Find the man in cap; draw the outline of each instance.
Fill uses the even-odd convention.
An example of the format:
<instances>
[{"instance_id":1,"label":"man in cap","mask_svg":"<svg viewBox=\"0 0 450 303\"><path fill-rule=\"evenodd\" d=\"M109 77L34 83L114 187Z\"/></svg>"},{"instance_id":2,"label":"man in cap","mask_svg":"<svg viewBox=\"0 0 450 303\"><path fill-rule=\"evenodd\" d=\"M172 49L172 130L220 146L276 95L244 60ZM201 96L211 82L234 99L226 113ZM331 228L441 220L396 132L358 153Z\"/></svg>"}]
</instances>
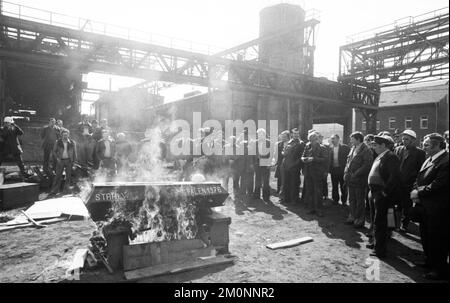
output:
<instances>
[{"instance_id":1,"label":"man in cap","mask_svg":"<svg viewBox=\"0 0 450 303\"><path fill-rule=\"evenodd\" d=\"M301 160L304 164L304 181L305 195L303 199L310 208L309 214L315 214L320 217L324 216L321 210L322 203L323 185L323 179L324 175L328 170L328 155L325 149L321 144L320 133L316 132L312 132L308 134L308 144L304 150Z\"/></svg>"},{"instance_id":2,"label":"man in cap","mask_svg":"<svg viewBox=\"0 0 450 303\"><path fill-rule=\"evenodd\" d=\"M300 140L299 131L296 127L291 130L291 139L285 147L282 153L283 157L282 166L282 190L281 188L282 195L281 199L288 203L297 203L299 199L300 175L300 171L303 167L303 163L300 156L304 153L305 146L304 142Z\"/></svg>"},{"instance_id":3,"label":"man in cap","mask_svg":"<svg viewBox=\"0 0 450 303\"><path fill-rule=\"evenodd\" d=\"M16 162L16 163L19 168L23 178L28 177L28 175L25 170L21 155L23 152L19 138L20 135L21 137L24 133L20 127L14 123L13 117L4 117L4 126L0 130L0 136L3 142L3 147L1 152L3 154L0 158L0 164L5 159L10 159Z\"/></svg>"},{"instance_id":4,"label":"man in cap","mask_svg":"<svg viewBox=\"0 0 450 303\"><path fill-rule=\"evenodd\" d=\"M345 224L354 225L354 227L359 228L363 227L365 222L365 194L367 186L367 178L372 164L373 158L370 148L363 142L364 138L363 134L360 132L355 132L350 135L350 141L352 148L347 159L347 163L344 172L344 181L348 188L349 198L349 214Z\"/></svg>"},{"instance_id":5,"label":"man in cap","mask_svg":"<svg viewBox=\"0 0 450 303\"><path fill-rule=\"evenodd\" d=\"M390 150L390 146L394 144L393 139L389 136L374 136L373 147L378 156L373 162L368 178L368 183L370 191L370 198L373 199L373 204L375 208L373 222L373 236L374 234L373 244L370 244L366 247L375 249L370 256L376 256L380 258L386 257L387 246L387 242L389 238L387 219L388 213L388 209L392 207L395 203L399 186L400 162L395 153Z\"/></svg>"},{"instance_id":6,"label":"man in cap","mask_svg":"<svg viewBox=\"0 0 450 303\"><path fill-rule=\"evenodd\" d=\"M402 224L400 229L406 233L410 219L408 214L412 206L412 202L410 198L410 194L419 171L425 159L425 152L417 147L415 143L417 135L413 130L405 130L402 134L402 146L398 146L395 150L396 155L399 157L400 163L400 208L402 212Z\"/></svg>"},{"instance_id":7,"label":"man in cap","mask_svg":"<svg viewBox=\"0 0 450 303\"><path fill-rule=\"evenodd\" d=\"M426 260L424 264L430 271L424 277L428 279L439 280L439 279L448 278L448 267L447 258L449 254L449 165L449 156L445 149L445 142L443 137L436 133L426 135L423 145L427 158L423 164L418 174L416 182L410 196L415 205L411 214L420 221L420 231L422 244Z\"/></svg>"}]
</instances>

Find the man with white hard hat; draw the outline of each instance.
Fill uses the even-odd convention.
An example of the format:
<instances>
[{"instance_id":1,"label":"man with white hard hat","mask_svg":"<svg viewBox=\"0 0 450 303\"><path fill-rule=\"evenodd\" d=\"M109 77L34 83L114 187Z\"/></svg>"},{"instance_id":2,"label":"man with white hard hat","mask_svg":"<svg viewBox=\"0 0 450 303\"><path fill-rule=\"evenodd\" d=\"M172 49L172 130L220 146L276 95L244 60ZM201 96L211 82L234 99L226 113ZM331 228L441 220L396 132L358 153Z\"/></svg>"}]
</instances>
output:
<instances>
[{"instance_id":1,"label":"man with white hard hat","mask_svg":"<svg viewBox=\"0 0 450 303\"><path fill-rule=\"evenodd\" d=\"M0 135L2 143L3 143L0 160L0 165L3 160L7 159L12 160L16 163L20 170L22 177L27 177L28 175L25 170L21 155L23 152L20 141L19 140L19 136L23 135L24 133L20 127L15 124L12 117L5 117L3 123L4 121L4 126L0 130Z\"/></svg>"},{"instance_id":2,"label":"man with white hard hat","mask_svg":"<svg viewBox=\"0 0 450 303\"><path fill-rule=\"evenodd\" d=\"M399 204L402 215L400 231L406 232L410 221L409 211L412 206L412 202L410 198L410 194L419 171L425 159L425 152L419 148L416 147L416 142L417 134L412 130L408 129L402 132L402 141L403 145L396 147L395 152L400 160L400 199Z\"/></svg>"}]
</instances>

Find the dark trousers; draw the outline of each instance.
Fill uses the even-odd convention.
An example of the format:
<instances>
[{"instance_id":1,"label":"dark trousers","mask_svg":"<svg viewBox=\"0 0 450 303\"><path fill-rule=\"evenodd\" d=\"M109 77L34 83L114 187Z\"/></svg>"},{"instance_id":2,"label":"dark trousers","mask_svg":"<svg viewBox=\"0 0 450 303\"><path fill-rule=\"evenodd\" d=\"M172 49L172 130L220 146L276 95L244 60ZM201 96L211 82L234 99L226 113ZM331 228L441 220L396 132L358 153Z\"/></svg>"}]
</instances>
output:
<instances>
[{"instance_id":1,"label":"dark trousers","mask_svg":"<svg viewBox=\"0 0 450 303\"><path fill-rule=\"evenodd\" d=\"M93 150L94 146L91 141L91 138L88 136L81 136L79 140L79 142L77 142L77 161L80 165L84 166L88 166L89 163L93 163Z\"/></svg>"},{"instance_id":2,"label":"dark trousers","mask_svg":"<svg viewBox=\"0 0 450 303\"><path fill-rule=\"evenodd\" d=\"M327 175L325 176L324 177L322 183L322 195L324 198L328 198L328 179L327 181L328 175Z\"/></svg>"},{"instance_id":3,"label":"dark trousers","mask_svg":"<svg viewBox=\"0 0 450 303\"><path fill-rule=\"evenodd\" d=\"M232 171L233 181L233 191L236 193L240 191L240 178L241 174L237 169L233 169Z\"/></svg>"},{"instance_id":4,"label":"dark trousers","mask_svg":"<svg viewBox=\"0 0 450 303\"><path fill-rule=\"evenodd\" d=\"M282 179L281 174L277 179L277 193L278 195L281 191Z\"/></svg>"},{"instance_id":5,"label":"dark trousers","mask_svg":"<svg viewBox=\"0 0 450 303\"><path fill-rule=\"evenodd\" d=\"M375 190L371 189L371 198L373 199L374 211L374 220L373 229L374 237L375 253L380 254L385 254L387 249L387 244L389 237L387 222L387 215L390 204L389 200L381 194L381 190Z\"/></svg>"},{"instance_id":6,"label":"dark trousers","mask_svg":"<svg viewBox=\"0 0 450 303\"><path fill-rule=\"evenodd\" d=\"M410 200L410 195L413 186L412 185L410 186L402 186L399 188L400 192L400 203L401 211L402 219L401 217L402 223L402 225L406 228L410 221L410 218L409 213L413 204L411 198Z\"/></svg>"},{"instance_id":7,"label":"dark trousers","mask_svg":"<svg viewBox=\"0 0 450 303\"><path fill-rule=\"evenodd\" d=\"M63 171L65 170L65 176L66 176L65 180L64 189L68 189L71 183L71 175L73 162L69 159L63 159L59 161L57 161L56 168L56 174L53 183L52 189L51 193L55 193L59 192L61 185Z\"/></svg>"},{"instance_id":8,"label":"dark trousers","mask_svg":"<svg viewBox=\"0 0 450 303\"><path fill-rule=\"evenodd\" d=\"M433 213L428 212L423 206L419 205L412 209L413 215L420 225L420 233L422 245L427 262L431 269L440 274L445 274L448 269L447 261L447 257L449 253L449 215L448 210L437 211Z\"/></svg>"},{"instance_id":9,"label":"dark trousers","mask_svg":"<svg viewBox=\"0 0 450 303\"><path fill-rule=\"evenodd\" d=\"M254 180L254 172L247 171L243 171L240 175L240 193L245 195L245 194L249 195L253 194Z\"/></svg>"},{"instance_id":10,"label":"dark trousers","mask_svg":"<svg viewBox=\"0 0 450 303\"><path fill-rule=\"evenodd\" d=\"M1 166L2 162L5 162L5 160L9 160L15 162L16 164L19 168L22 175L22 177L26 175L25 169L21 155L22 154L18 154L14 155L9 155L5 157L4 158L0 157L0 164Z\"/></svg>"},{"instance_id":11,"label":"dark trousers","mask_svg":"<svg viewBox=\"0 0 450 303\"><path fill-rule=\"evenodd\" d=\"M349 195L349 204L350 216L355 220L353 221L357 224L363 224L365 221L365 199L366 187L362 186L360 187L350 186L348 187Z\"/></svg>"},{"instance_id":12,"label":"dark trousers","mask_svg":"<svg viewBox=\"0 0 450 303\"><path fill-rule=\"evenodd\" d=\"M43 160L43 169L46 174L49 174L50 170L49 169L50 162L52 158L52 154L53 146L49 144L50 145L45 145L43 148L44 159ZM53 169L56 170L55 161L52 166L53 166Z\"/></svg>"},{"instance_id":13,"label":"dark trousers","mask_svg":"<svg viewBox=\"0 0 450 303\"><path fill-rule=\"evenodd\" d=\"M284 201L293 203L297 203L299 199L300 177L300 169L292 169L288 170L283 168L282 171L282 177L281 196Z\"/></svg>"},{"instance_id":14,"label":"dark trousers","mask_svg":"<svg viewBox=\"0 0 450 303\"><path fill-rule=\"evenodd\" d=\"M344 172L341 168L337 167L333 167L331 170L332 192L332 198L334 202L338 203L340 198L341 198L341 200L342 204L346 204L347 202L348 191L346 185L345 187L343 176L344 178ZM340 197L339 193L339 189L340 189L341 195Z\"/></svg>"},{"instance_id":15,"label":"dark trousers","mask_svg":"<svg viewBox=\"0 0 450 303\"><path fill-rule=\"evenodd\" d=\"M254 194L259 198L261 190L261 185L263 191L262 196L263 194L263 199L269 198L270 196L270 187L269 183L270 175L270 166L256 166L255 169L255 187Z\"/></svg>"},{"instance_id":16,"label":"dark trousers","mask_svg":"<svg viewBox=\"0 0 450 303\"><path fill-rule=\"evenodd\" d=\"M321 209L322 205L323 182L323 180L321 179L316 179L310 176L306 175L305 176L305 182L304 186L305 188L304 195L305 195L304 199L310 209L315 211Z\"/></svg>"},{"instance_id":17,"label":"dark trousers","mask_svg":"<svg viewBox=\"0 0 450 303\"><path fill-rule=\"evenodd\" d=\"M105 158L101 160L99 164L100 169L104 170L106 173L108 177L112 177L116 175L116 163L115 159L111 158Z\"/></svg>"}]
</instances>

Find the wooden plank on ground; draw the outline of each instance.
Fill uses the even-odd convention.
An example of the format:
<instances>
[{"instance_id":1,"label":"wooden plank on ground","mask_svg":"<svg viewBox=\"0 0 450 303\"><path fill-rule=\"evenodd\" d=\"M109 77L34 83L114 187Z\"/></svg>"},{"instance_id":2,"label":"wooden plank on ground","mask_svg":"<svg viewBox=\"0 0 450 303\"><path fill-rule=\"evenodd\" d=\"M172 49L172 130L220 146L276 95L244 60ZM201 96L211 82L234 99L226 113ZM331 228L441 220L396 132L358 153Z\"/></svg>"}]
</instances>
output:
<instances>
[{"instance_id":1,"label":"wooden plank on ground","mask_svg":"<svg viewBox=\"0 0 450 303\"><path fill-rule=\"evenodd\" d=\"M125 276L127 280L136 280L151 277L167 274L171 274L176 273L212 266L224 264L229 264L234 262L234 258L227 258L223 256L217 256L217 257L200 260L200 259L192 261L187 262L183 262L164 264L124 272Z\"/></svg>"},{"instance_id":2,"label":"wooden plank on ground","mask_svg":"<svg viewBox=\"0 0 450 303\"><path fill-rule=\"evenodd\" d=\"M25 223L27 224L23 224L17 225L0 227L0 232L17 229L25 228L34 226L34 224L30 223ZM39 221L39 223L44 224L50 224L65 221L67 221L67 218L52 218L54 219L43 220Z\"/></svg>"},{"instance_id":3,"label":"wooden plank on ground","mask_svg":"<svg viewBox=\"0 0 450 303\"><path fill-rule=\"evenodd\" d=\"M267 248L275 250L274 249L286 248L296 246L302 244L303 244L314 241L313 240L313 238L309 237L304 237L300 238L287 241L275 243L267 245L266 246Z\"/></svg>"}]
</instances>

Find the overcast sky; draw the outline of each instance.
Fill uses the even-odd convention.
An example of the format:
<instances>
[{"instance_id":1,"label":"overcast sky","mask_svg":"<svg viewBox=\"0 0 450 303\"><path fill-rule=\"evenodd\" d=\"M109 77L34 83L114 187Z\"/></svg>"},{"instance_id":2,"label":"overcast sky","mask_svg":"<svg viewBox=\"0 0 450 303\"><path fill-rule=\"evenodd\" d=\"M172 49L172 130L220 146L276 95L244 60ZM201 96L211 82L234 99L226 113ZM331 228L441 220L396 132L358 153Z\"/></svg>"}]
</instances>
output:
<instances>
[{"instance_id":1,"label":"overcast sky","mask_svg":"<svg viewBox=\"0 0 450 303\"><path fill-rule=\"evenodd\" d=\"M316 35L315 72L316 76L336 77L338 72L339 52L339 46L345 44L347 36L377 27L390 24L401 18L418 15L448 6L448 0L358 0L295 0L291 1L259 0L131 0L124 1L100 0L14 0L9 2L18 3L42 9L138 29L151 33L192 41L211 45L212 47L227 48L258 37L259 25L259 12L264 7L283 2L298 4L306 10L315 9L320 11L320 24Z\"/></svg>"}]
</instances>

